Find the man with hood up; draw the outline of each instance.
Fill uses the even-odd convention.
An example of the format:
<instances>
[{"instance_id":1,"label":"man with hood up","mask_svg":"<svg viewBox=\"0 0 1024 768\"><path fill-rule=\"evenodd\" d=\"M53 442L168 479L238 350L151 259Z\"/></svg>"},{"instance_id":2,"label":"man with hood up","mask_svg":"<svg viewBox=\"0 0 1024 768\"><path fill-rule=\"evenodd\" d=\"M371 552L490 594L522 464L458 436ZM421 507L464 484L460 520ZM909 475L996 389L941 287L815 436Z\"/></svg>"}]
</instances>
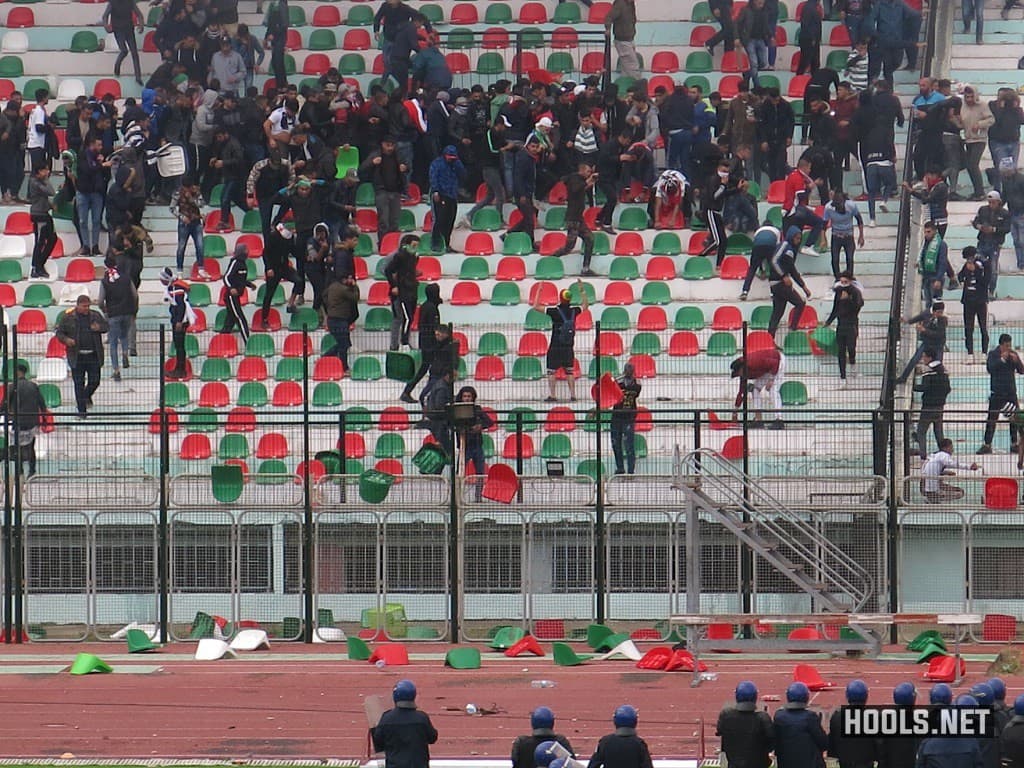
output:
<instances>
[{"instance_id":1,"label":"man with hood up","mask_svg":"<svg viewBox=\"0 0 1024 768\"><path fill-rule=\"evenodd\" d=\"M414 377L407 383L400 396L400 401L408 403L416 403L412 393L417 385L427 373L432 363L437 347L435 331L441 324L439 308L443 301L440 296L440 285L432 282L425 287L425 300L420 306L418 329L418 345L421 355L421 364Z\"/></svg>"},{"instance_id":2,"label":"man with hood up","mask_svg":"<svg viewBox=\"0 0 1024 768\"><path fill-rule=\"evenodd\" d=\"M494 424L492 417L477 403L477 392L473 386L463 386L456 395L455 401L461 403L474 403L474 414L473 419L469 426L460 426L459 430L463 445L463 454L465 458L465 475L479 478L475 485L475 499L478 503L482 496L482 479L485 474L485 460L483 446L482 434Z\"/></svg>"},{"instance_id":3,"label":"man with hood up","mask_svg":"<svg viewBox=\"0 0 1024 768\"><path fill-rule=\"evenodd\" d=\"M458 149L453 145L448 145L443 148L442 154L431 162L429 169L432 208L434 216L431 238L431 250L435 253L441 253L448 249L458 209L458 190L460 182L466 178L466 170L458 156Z\"/></svg>"},{"instance_id":4,"label":"man with hood up","mask_svg":"<svg viewBox=\"0 0 1024 768\"><path fill-rule=\"evenodd\" d=\"M637 413L637 400L642 388L635 376L634 364L628 362L623 368L623 375L616 381L622 392L622 399L613 406L611 420L612 447L616 465L615 474L634 474L636 461L635 448L635 425Z\"/></svg>"},{"instance_id":5,"label":"man with hood up","mask_svg":"<svg viewBox=\"0 0 1024 768\"><path fill-rule=\"evenodd\" d=\"M249 336L249 325L242 307L246 294L247 289L256 289L255 284L249 279L248 270L248 260L249 254L248 247L243 243L238 243L235 247L232 257L223 275L222 280L225 290L225 302L227 309L227 317L221 332L232 333L236 324L239 328L243 343L247 343Z\"/></svg>"},{"instance_id":6,"label":"man with hood up","mask_svg":"<svg viewBox=\"0 0 1024 768\"><path fill-rule=\"evenodd\" d=\"M305 276L313 290L313 307L323 321L324 316L323 305L323 293L328 272L333 273L333 262L334 252L330 230L327 224L322 221L314 225L312 235L306 240L305 267Z\"/></svg>"},{"instance_id":7,"label":"man with hood up","mask_svg":"<svg viewBox=\"0 0 1024 768\"><path fill-rule=\"evenodd\" d=\"M189 142L192 162L197 175L202 174L200 187L205 199L209 199L215 176L209 172L209 163L216 125L215 116L215 111L219 96L216 91L208 89L204 92L194 117Z\"/></svg>"}]
</instances>

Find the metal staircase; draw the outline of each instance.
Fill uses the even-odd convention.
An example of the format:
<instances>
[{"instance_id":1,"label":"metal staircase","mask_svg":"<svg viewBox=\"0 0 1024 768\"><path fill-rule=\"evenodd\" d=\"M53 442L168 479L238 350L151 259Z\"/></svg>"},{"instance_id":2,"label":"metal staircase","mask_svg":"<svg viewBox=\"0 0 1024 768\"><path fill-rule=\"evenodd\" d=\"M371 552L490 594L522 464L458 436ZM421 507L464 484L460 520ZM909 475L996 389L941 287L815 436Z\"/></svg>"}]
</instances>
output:
<instances>
[{"instance_id":1,"label":"metal staircase","mask_svg":"<svg viewBox=\"0 0 1024 768\"><path fill-rule=\"evenodd\" d=\"M713 450L700 449L685 455L678 464L677 485L688 493L696 505L729 530L761 558L811 597L813 610L837 613L855 613L865 610L874 593L871 574L799 513L785 506L748 476L734 463ZM868 631L853 627L861 635Z\"/></svg>"}]
</instances>

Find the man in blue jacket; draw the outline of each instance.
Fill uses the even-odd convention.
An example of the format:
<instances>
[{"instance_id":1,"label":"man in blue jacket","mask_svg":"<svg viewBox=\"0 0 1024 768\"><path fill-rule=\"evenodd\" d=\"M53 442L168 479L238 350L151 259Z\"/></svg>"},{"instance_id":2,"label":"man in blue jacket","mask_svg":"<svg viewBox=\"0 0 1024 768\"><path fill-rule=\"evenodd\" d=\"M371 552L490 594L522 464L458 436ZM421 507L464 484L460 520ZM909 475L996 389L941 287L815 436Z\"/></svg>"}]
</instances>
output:
<instances>
[{"instance_id":1,"label":"man in blue jacket","mask_svg":"<svg viewBox=\"0 0 1024 768\"><path fill-rule=\"evenodd\" d=\"M522 218L517 224L507 230L507 234L519 231L526 233L532 243L534 239L535 217L537 212L534 203L534 197L536 186L537 165L542 151L540 143L536 141L529 141L524 148L515 153L513 164L513 198Z\"/></svg>"},{"instance_id":2,"label":"man in blue jacket","mask_svg":"<svg viewBox=\"0 0 1024 768\"><path fill-rule=\"evenodd\" d=\"M904 33L911 11L902 0L880 0L872 8L862 31L862 36L870 37L873 42L869 50L869 81L874 81L881 70L885 80L891 85L893 81L893 73L901 63L905 47Z\"/></svg>"},{"instance_id":3,"label":"man in blue jacket","mask_svg":"<svg viewBox=\"0 0 1024 768\"><path fill-rule=\"evenodd\" d=\"M431 235L431 250L435 253L445 252L449 246L458 208L458 190L460 181L466 178L466 170L458 155L456 147L452 145L446 145L440 156L434 159L429 166L429 177L433 215L433 225Z\"/></svg>"},{"instance_id":4,"label":"man in blue jacket","mask_svg":"<svg viewBox=\"0 0 1024 768\"><path fill-rule=\"evenodd\" d=\"M820 715L808 710L809 690L805 684L794 681L786 690L787 703L774 715L775 749L778 768L825 768L823 753L828 747L828 738L822 727Z\"/></svg>"}]
</instances>

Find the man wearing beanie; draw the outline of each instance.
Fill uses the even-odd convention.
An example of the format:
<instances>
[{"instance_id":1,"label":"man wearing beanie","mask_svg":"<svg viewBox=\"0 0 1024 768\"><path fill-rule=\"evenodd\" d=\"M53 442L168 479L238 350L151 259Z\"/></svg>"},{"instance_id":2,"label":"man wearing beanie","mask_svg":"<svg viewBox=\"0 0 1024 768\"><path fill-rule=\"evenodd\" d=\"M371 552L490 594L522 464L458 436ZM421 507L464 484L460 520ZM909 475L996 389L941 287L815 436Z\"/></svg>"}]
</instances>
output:
<instances>
[{"instance_id":1,"label":"man wearing beanie","mask_svg":"<svg viewBox=\"0 0 1024 768\"><path fill-rule=\"evenodd\" d=\"M242 304L245 297L247 288L255 289L256 285L249 280L247 262L249 254L248 248L244 243L236 244L233 255L224 273L222 280L225 290L225 302L227 310L224 326L218 331L224 333L231 333L237 324L241 333L243 344L247 342L249 337L249 327L247 319L242 308Z\"/></svg>"}]
</instances>

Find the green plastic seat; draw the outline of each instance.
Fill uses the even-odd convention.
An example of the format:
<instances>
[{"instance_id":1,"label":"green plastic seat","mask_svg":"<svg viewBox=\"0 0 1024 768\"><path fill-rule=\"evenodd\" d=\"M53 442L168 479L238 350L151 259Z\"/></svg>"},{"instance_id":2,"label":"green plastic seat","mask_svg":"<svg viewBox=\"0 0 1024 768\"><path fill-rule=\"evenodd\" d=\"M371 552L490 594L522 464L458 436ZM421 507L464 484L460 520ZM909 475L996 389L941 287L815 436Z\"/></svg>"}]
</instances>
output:
<instances>
[{"instance_id":1,"label":"green plastic seat","mask_svg":"<svg viewBox=\"0 0 1024 768\"><path fill-rule=\"evenodd\" d=\"M713 61L711 55L705 50L693 51L687 55L684 66L685 71L689 74L705 74L713 71Z\"/></svg>"},{"instance_id":2,"label":"green plastic seat","mask_svg":"<svg viewBox=\"0 0 1024 768\"><path fill-rule=\"evenodd\" d=\"M537 381L545 377L540 358L534 357L518 357L513 364L512 368L511 375L513 381Z\"/></svg>"},{"instance_id":3,"label":"green plastic seat","mask_svg":"<svg viewBox=\"0 0 1024 768\"><path fill-rule=\"evenodd\" d=\"M564 3L559 3L556 7L550 23L558 24L575 25L581 23L581 12L578 4L566 2Z\"/></svg>"},{"instance_id":4,"label":"green plastic seat","mask_svg":"<svg viewBox=\"0 0 1024 768\"><path fill-rule=\"evenodd\" d=\"M227 254L227 248L226 243L223 237L219 235L204 235L203 242L204 256L208 258L224 258Z\"/></svg>"},{"instance_id":5,"label":"green plastic seat","mask_svg":"<svg viewBox=\"0 0 1024 768\"><path fill-rule=\"evenodd\" d=\"M249 443L245 434L230 433L222 436L218 449L218 456L220 460L237 459L247 459L250 453Z\"/></svg>"},{"instance_id":6,"label":"green plastic seat","mask_svg":"<svg viewBox=\"0 0 1024 768\"><path fill-rule=\"evenodd\" d=\"M587 377L592 380L595 380L606 373L616 376L620 375L618 361L615 357L607 356L599 356L591 359L588 369Z\"/></svg>"},{"instance_id":7,"label":"green plastic seat","mask_svg":"<svg viewBox=\"0 0 1024 768\"><path fill-rule=\"evenodd\" d=\"M596 411L590 411L586 416L583 425L584 431L591 433L596 432L598 423ZM611 420L611 411L602 411L600 422L602 426L602 431L609 431Z\"/></svg>"},{"instance_id":8,"label":"green plastic seat","mask_svg":"<svg viewBox=\"0 0 1024 768\"><path fill-rule=\"evenodd\" d=\"M289 326L289 331L301 331L305 329L311 332L315 331L320 325L320 321L317 311L308 306L303 306L298 308L290 317Z\"/></svg>"},{"instance_id":9,"label":"green plastic seat","mask_svg":"<svg viewBox=\"0 0 1024 768\"><path fill-rule=\"evenodd\" d=\"M499 75L505 73L505 63L501 54L494 51L489 51L480 55L477 60L476 73L479 75Z\"/></svg>"},{"instance_id":10,"label":"green plastic seat","mask_svg":"<svg viewBox=\"0 0 1024 768\"><path fill-rule=\"evenodd\" d=\"M279 382L284 381L302 381L305 369L305 361L301 358L284 357L279 360L275 370L275 380Z\"/></svg>"},{"instance_id":11,"label":"green plastic seat","mask_svg":"<svg viewBox=\"0 0 1024 768\"><path fill-rule=\"evenodd\" d=\"M615 80L615 83L619 90L619 93L624 93L630 90L636 82L636 78L626 75L622 75Z\"/></svg>"},{"instance_id":12,"label":"green plastic seat","mask_svg":"<svg viewBox=\"0 0 1024 768\"><path fill-rule=\"evenodd\" d=\"M719 331L711 334L707 343L707 355L712 356L724 357L736 355L737 350L737 343L734 336L731 332Z\"/></svg>"},{"instance_id":13,"label":"green plastic seat","mask_svg":"<svg viewBox=\"0 0 1024 768\"><path fill-rule=\"evenodd\" d=\"M669 284L662 281L648 281L643 287L640 299L640 303L644 305L669 305L672 301Z\"/></svg>"},{"instance_id":14,"label":"green plastic seat","mask_svg":"<svg viewBox=\"0 0 1024 768\"><path fill-rule=\"evenodd\" d=\"M476 45L475 34L473 30L465 27L457 27L449 31L446 43L446 47L453 50L470 49Z\"/></svg>"},{"instance_id":15,"label":"green plastic seat","mask_svg":"<svg viewBox=\"0 0 1024 768\"><path fill-rule=\"evenodd\" d=\"M652 255L678 256L682 251L682 246L678 235L673 232L659 232L655 237L651 249Z\"/></svg>"},{"instance_id":16,"label":"green plastic seat","mask_svg":"<svg viewBox=\"0 0 1024 768\"><path fill-rule=\"evenodd\" d=\"M699 86L705 94L710 93L712 89L708 78L700 74L691 74L683 81L687 88L691 88Z\"/></svg>"},{"instance_id":17,"label":"green plastic seat","mask_svg":"<svg viewBox=\"0 0 1024 768\"><path fill-rule=\"evenodd\" d=\"M188 433L204 433L215 432L218 428L218 420L216 411L212 408L203 407L194 409L189 415L187 426Z\"/></svg>"},{"instance_id":18,"label":"green plastic seat","mask_svg":"<svg viewBox=\"0 0 1024 768\"><path fill-rule=\"evenodd\" d=\"M477 256L471 256L463 259L458 276L460 280L485 280L489 278L489 265L485 258Z\"/></svg>"},{"instance_id":19,"label":"green plastic seat","mask_svg":"<svg viewBox=\"0 0 1024 768\"><path fill-rule=\"evenodd\" d=\"M701 330L706 326L706 321L702 309L697 306L685 306L678 309L673 323L674 330Z\"/></svg>"},{"instance_id":20,"label":"green plastic seat","mask_svg":"<svg viewBox=\"0 0 1024 768\"><path fill-rule=\"evenodd\" d=\"M779 391L782 399L783 405L792 406L802 406L808 403L808 394L806 386L802 381L796 380L784 381Z\"/></svg>"},{"instance_id":21,"label":"green plastic seat","mask_svg":"<svg viewBox=\"0 0 1024 768\"><path fill-rule=\"evenodd\" d=\"M270 358L276 354L274 339L271 335L263 333L255 333L250 336L245 347L245 357L251 357Z\"/></svg>"},{"instance_id":22,"label":"green plastic seat","mask_svg":"<svg viewBox=\"0 0 1024 768\"><path fill-rule=\"evenodd\" d=\"M754 330L767 330L771 316L772 310L772 306L760 305L752 309L749 324L749 329Z\"/></svg>"},{"instance_id":23,"label":"green plastic seat","mask_svg":"<svg viewBox=\"0 0 1024 768\"><path fill-rule=\"evenodd\" d=\"M581 302L585 293L588 303L592 305L596 303L596 291L594 287L591 283L587 282L582 283L582 288L579 282L570 285L569 289L571 297L570 300L572 304L577 304Z\"/></svg>"},{"instance_id":24,"label":"green plastic seat","mask_svg":"<svg viewBox=\"0 0 1024 768\"><path fill-rule=\"evenodd\" d=\"M710 9L708 2L702 0L694 5L691 14L691 20L695 23L701 24L714 23L716 20Z\"/></svg>"},{"instance_id":25,"label":"green plastic seat","mask_svg":"<svg viewBox=\"0 0 1024 768\"><path fill-rule=\"evenodd\" d=\"M648 454L648 450L646 438L641 434L635 434L634 439L634 446L635 456L639 459L646 458Z\"/></svg>"},{"instance_id":26,"label":"green plastic seat","mask_svg":"<svg viewBox=\"0 0 1024 768\"><path fill-rule=\"evenodd\" d=\"M185 343L186 357L191 360L199 357L200 351L198 338L192 334L188 334L185 338Z\"/></svg>"},{"instance_id":27,"label":"green plastic seat","mask_svg":"<svg viewBox=\"0 0 1024 768\"><path fill-rule=\"evenodd\" d=\"M174 408L179 408L188 405L191 401L191 395L188 385L179 381L170 381L165 384L164 394L164 398L166 406ZM40 390L44 386L40 384Z\"/></svg>"},{"instance_id":28,"label":"green plastic seat","mask_svg":"<svg viewBox=\"0 0 1024 768\"><path fill-rule=\"evenodd\" d=\"M593 232L594 236L594 247L593 254L596 256L600 256L609 255L611 252L611 243L608 234L602 231Z\"/></svg>"},{"instance_id":29,"label":"green plastic seat","mask_svg":"<svg viewBox=\"0 0 1024 768\"><path fill-rule=\"evenodd\" d=\"M661 354L661 344L659 336L655 333L647 331L648 332L639 332L634 335L630 350L631 355L644 354L655 356Z\"/></svg>"},{"instance_id":30,"label":"green plastic seat","mask_svg":"<svg viewBox=\"0 0 1024 768\"><path fill-rule=\"evenodd\" d=\"M18 78L24 75L23 65L20 57L16 56L4 56L0 58L0 77L11 78Z\"/></svg>"},{"instance_id":31,"label":"green plastic seat","mask_svg":"<svg viewBox=\"0 0 1024 768\"><path fill-rule=\"evenodd\" d=\"M518 305L521 301L521 295L518 282L503 281L495 284L491 296L490 302L492 306L513 306Z\"/></svg>"},{"instance_id":32,"label":"green plastic seat","mask_svg":"<svg viewBox=\"0 0 1024 768\"><path fill-rule=\"evenodd\" d=\"M216 184L211 191L208 203L211 207L216 208L220 206L222 200L224 184ZM204 244L205 242L205 236L204 238Z\"/></svg>"},{"instance_id":33,"label":"green plastic seat","mask_svg":"<svg viewBox=\"0 0 1024 768\"><path fill-rule=\"evenodd\" d=\"M189 300L193 307L205 307L212 305L212 299L209 285L205 283L192 283L189 290Z\"/></svg>"},{"instance_id":34,"label":"green plastic seat","mask_svg":"<svg viewBox=\"0 0 1024 768\"><path fill-rule=\"evenodd\" d=\"M352 381L375 381L381 379L383 375L380 362L376 357L363 356L356 359L352 364L352 368L350 373Z\"/></svg>"},{"instance_id":35,"label":"green plastic seat","mask_svg":"<svg viewBox=\"0 0 1024 768\"><path fill-rule=\"evenodd\" d=\"M371 6L355 4L350 6L345 21L345 26L369 26L373 24L373 19L375 12Z\"/></svg>"},{"instance_id":36,"label":"green plastic seat","mask_svg":"<svg viewBox=\"0 0 1024 768\"><path fill-rule=\"evenodd\" d=\"M572 442L568 435L560 433L554 433L546 436L543 441L541 448L541 457L545 459L560 459L569 458L572 454Z\"/></svg>"},{"instance_id":37,"label":"green plastic seat","mask_svg":"<svg viewBox=\"0 0 1024 768\"><path fill-rule=\"evenodd\" d=\"M503 2L492 2L487 4L483 23L491 25L506 25L513 22L513 16L512 11L509 5Z\"/></svg>"},{"instance_id":38,"label":"green plastic seat","mask_svg":"<svg viewBox=\"0 0 1024 768\"><path fill-rule=\"evenodd\" d=\"M266 387L263 382L255 381L244 382L240 388L237 400L238 405L250 407L261 407L266 406L269 401Z\"/></svg>"},{"instance_id":39,"label":"green plastic seat","mask_svg":"<svg viewBox=\"0 0 1024 768\"><path fill-rule=\"evenodd\" d=\"M634 280L640 277L639 267L635 258L627 256L615 257L610 265L608 277L611 280Z\"/></svg>"},{"instance_id":40,"label":"green plastic seat","mask_svg":"<svg viewBox=\"0 0 1024 768\"><path fill-rule=\"evenodd\" d=\"M777 228L782 229L783 214L781 206L774 206L769 209L766 215L766 219L768 223Z\"/></svg>"},{"instance_id":41,"label":"green plastic seat","mask_svg":"<svg viewBox=\"0 0 1024 768\"><path fill-rule=\"evenodd\" d=\"M642 208L632 207L623 210L620 216L618 224L619 229L630 231L637 231L646 229L649 225L649 218L646 210Z\"/></svg>"},{"instance_id":42,"label":"green plastic seat","mask_svg":"<svg viewBox=\"0 0 1024 768\"><path fill-rule=\"evenodd\" d=\"M508 354L508 345L507 340L504 334L500 332L487 332L481 335L477 348L478 355L492 355L503 356Z\"/></svg>"},{"instance_id":43,"label":"green plastic seat","mask_svg":"<svg viewBox=\"0 0 1024 768\"><path fill-rule=\"evenodd\" d=\"M24 275L20 261L13 259L0 260L0 283L9 283L18 282L24 279Z\"/></svg>"},{"instance_id":44,"label":"green plastic seat","mask_svg":"<svg viewBox=\"0 0 1024 768\"><path fill-rule=\"evenodd\" d=\"M344 411L345 417L345 425L347 430L357 432L369 431L374 425L374 418L366 407L359 406L355 406ZM347 472L345 474L352 474Z\"/></svg>"},{"instance_id":45,"label":"green plastic seat","mask_svg":"<svg viewBox=\"0 0 1024 768\"><path fill-rule=\"evenodd\" d=\"M488 646L494 650L506 650L514 645L525 636L525 631L520 627L506 626L502 626L497 628Z\"/></svg>"},{"instance_id":46,"label":"green plastic seat","mask_svg":"<svg viewBox=\"0 0 1024 768\"><path fill-rule=\"evenodd\" d=\"M528 407L520 406L510 410L505 421L505 429L509 432L516 432L517 426L518 414L521 414L522 428L523 432L534 432L538 427L537 416L534 410Z\"/></svg>"},{"instance_id":47,"label":"green plastic seat","mask_svg":"<svg viewBox=\"0 0 1024 768\"><path fill-rule=\"evenodd\" d=\"M699 256L691 256L686 261L684 265L682 278L686 280L707 280L714 277L714 268L711 262L707 257Z\"/></svg>"},{"instance_id":48,"label":"green plastic seat","mask_svg":"<svg viewBox=\"0 0 1024 768\"><path fill-rule=\"evenodd\" d=\"M565 74L575 71L576 67L573 57L569 52L563 51L555 51L548 56L545 68L548 72ZM565 5L571 5L567 3Z\"/></svg>"},{"instance_id":49,"label":"green plastic seat","mask_svg":"<svg viewBox=\"0 0 1024 768\"><path fill-rule=\"evenodd\" d=\"M762 87L767 88L780 88L780 81L777 76L765 73L767 74L760 74L759 79Z\"/></svg>"},{"instance_id":50,"label":"green plastic seat","mask_svg":"<svg viewBox=\"0 0 1024 768\"><path fill-rule=\"evenodd\" d=\"M366 64L362 54L355 52L350 52L342 55L339 60L338 69L339 73L344 76L355 76L364 74L366 71Z\"/></svg>"},{"instance_id":51,"label":"green plastic seat","mask_svg":"<svg viewBox=\"0 0 1024 768\"><path fill-rule=\"evenodd\" d=\"M551 329L551 320L544 312L536 311L531 308L527 312L524 325L525 330L546 331Z\"/></svg>"},{"instance_id":52,"label":"green plastic seat","mask_svg":"<svg viewBox=\"0 0 1024 768\"><path fill-rule=\"evenodd\" d=\"M535 278L538 280L559 280L564 278L564 266L563 261L559 258L551 256L548 256L538 259L535 271Z\"/></svg>"},{"instance_id":53,"label":"green plastic seat","mask_svg":"<svg viewBox=\"0 0 1024 768\"><path fill-rule=\"evenodd\" d=\"M512 256L512 255L523 256L533 253L533 244L526 233L522 232L515 232L507 234L502 246L502 254Z\"/></svg>"},{"instance_id":54,"label":"green plastic seat","mask_svg":"<svg viewBox=\"0 0 1024 768\"><path fill-rule=\"evenodd\" d=\"M242 223L242 232L250 234L262 234L262 223L260 217L260 213L258 209L252 209L244 213Z\"/></svg>"},{"instance_id":55,"label":"green plastic seat","mask_svg":"<svg viewBox=\"0 0 1024 768\"><path fill-rule=\"evenodd\" d=\"M582 665L592 657L585 655L577 654L569 644L558 642L554 642L552 648L552 654L554 662L558 666L575 666Z\"/></svg>"},{"instance_id":56,"label":"green plastic seat","mask_svg":"<svg viewBox=\"0 0 1024 768\"><path fill-rule=\"evenodd\" d=\"M232 374L230 364L227 359L219 358L206 358L203 363L200 373L200 379L205 382L216 381L227 381L232 378Z\"/></svg>"},{"instance_id":57,"label":"green plastic seat","mask_svg":"<svg viewBox=\"0 0 1024 768\"><path fill-rule=\"evenodd\" d=\"M333 381L319 382L315 385L312 396L313 408L331 408L339 406L342 402L342 392L338 383Z\"/></svg>"},{"instance_id":58,"label":"green plastic seat","mask_svg":"<svg viewBox=\"0 0 1024 768\"><path fill-rule=\"evenodd\" d=\"M611 306L604 309L601 315L600 321L602 331L624 331L631 329L631 324L628 312L624 307Z\"/></svg>"},{"instance_id":59,"label":"green plastic seat","mask_svg":"<svg viewBox=\"0 0 1024 768\"><path fill-rule=\"evenodd\" d=\"M544 217L543 224L543 229L551 231L564 231L566 228L565 222L566 208L563 206L557 206L549 209Z\"/></svg>"},{"instance_id":60,"label":"green plastic seat","mask_svg":"<svg viewBox=\"0 0 1024 768\"><path fill-rule=\"evenodd\" d=\"M849 56L849 52L845 50L836 50L829 53L826 59L825 67L831 69L841 72L846 69Z\"/></svg>"},{"instance_id":61,"label":"green plastic seat","mask_svg":"<svg viewBox=\"0 0 1024 768\"><path fill-rule=\"evenodd\" d=\"M289 5L289 27L302 27L307 26L307 20L303 8L299 6L293 6ZM372 23L372 18L373 14L371 9L367 7L366 10L371 11L370 16L370 21L365 24ZM352 26L353 22L347 20L348 24Z\"/></svg>"},{"instance_id":62,"label":"green plastic seat","mask_svg":"<svg viewBox=\"0 0 1024 768\"><path fill-rule=\"evenodd\" d=\"M364 326L366 331L389 331L392 323L392 315L389 309L382 307L372 307L367 312Z\"/></svg>"},{"instance_id":63,"label":"green plastic seat","mask_svg":"<svg viewBox=\"0 0 1024 768\"><path fill-rule=\"evenodd\" d=\"M338 48L336 36L333 30L321 28L322 29L315 29L311 32L306 44L306 48L311 51L326 51Z\"/></svg>"},{"instance_id":64,"label":"green plastic seat","mask_svg":"<svg viewBox=\"0 0 1024 768\"><path fill-rule=\"evenodd\" d=\"M96 33L90 30L79 30L74 33L70 45L70 51L74 53L96 53L99 49L99 41Z\"/></svg>"},{"instance_id":65,"label":"green plastic seat","mask_svg":"<svg viewBox=\"0 0 1024 768\"><path fill-rule=\"evenodd\" d=\"M285 71L286 75L290 76L296 74L296 64L294 56L292 54L286 53L284 57ZM295 10L294 6L291 10Z\"/></svg>"},{"instance_id":66,"label":"green plastic seat","mask_svg":"<svg viewBox=\"0 0 1024 768\"><path fill-rule=\"evenodd\" d=\"M375 191L372 183L366 182L358 185L356 193L356 205L360 207L369 207L375 205Z\"/></svg>"},{"instance_id":67,"label":"green plastic seat","mask_svg":"<svg viewBox=\"0 0 1024 768\"><path fill-rule=\"evenodd\" d=\"M294 482L294 478L289 471L284 461L279 459L269 459L263 461L258 468L257 473L254 477L254 482L259 485L279 485Z\"/></svg>"},{"instance_id":68,"label":"green plastic seat","mask_svg":"<svg viewBox=\"0 0 1024 768\"><path fill-rule=\"evenodd\" d=\"M596 482L598 477L598 472L600 468L601 478L606 478L608 475L603 462L599 462L595 459L587 459L580 462L577 467L576 474L587 477Z\"/></svg>"},{"instance_id":69,"label":"green plastic seat","mask_svg":"<svg viewBox=\"0 0 1024 768\"><path fill-rule=\"evenodd\" d=\"M407 382L412 381L419 367L420 358L418 354L413 354L396 351L388 351L385 358L384 373L387 378L398 381Z\"/></svg>"},{"instance_id":70,"label":"green plastic seat","mask_svg":"<svg viewBox=\"0 0 1024 768\"><path fill-rule=\"evenodd\" d=\"M54 305L54 299L49 285L37 283L29 286L26 290L22 302L22 306L28 308L45 308Z\"/></svg>"},{"instance_id":71,"label":"green plastic seat","mask_svg":"<svg viewBox=\"0 0 1024 768\"><path fill-rule=\"evenodd\" d=\"M432 25L436 25L445 21L444 12L440 5L433 3L427 3L419 6L419 11L427 20Z\"/></svg>"},{"instance_id":72,"label":"green plastic seat","mask_svg":"<svg viewBox=\"0 0 1024 768\"><path fill-rule=\"evenodd\" d=\"M828 326L820 326L811 332L811 338L818 348L827 354L834 355L838 353L838 348L835 330Z\"/></svg>"},{"instance_id":73,"label":"green plastic seat","mask_svg":"<svg viewBox=\"0 0 1024 768\"><path fill-rule=\"evenodd\" d=\"M354 255L364 258L374 254L375 252L374 244L372 239L368 234L360 233ZM339 157L341 153L339 149Z\"/></svg>"},{"instance_id":74,"label":"green plastic seat","mask_svg":"<svg viewBox=\"0 0 1024 768\"><path fill-rule=\"evenodd\" d=\"M484 232L491 232L500 230L504 225L501 217L494 208L485 208L475 212L472 222L472 227L473 231Z\"/></svg>"},{"instance_id":75,"label":"green plastic seat","mask_svg":"<svg viewBox=\"0 0 1024 768\"><path fill-rule=\"evenodd\" d=\"M53 383L45 382L38 385L43 400L47 407L52 410L61 406L62 402L62 396L60 387ZM187 392L187 386L179 382L173 382L185 386Z\"/></svg>"},{"instance_id":76,"label":"green plastic seat","mask_svg":"<svg viewBox=\"0 0 1024 768\"><path fill-rule=\"evenodd\" d=\"M728 254L740 254L745 255L749 254L753 246L752 239L745 233L738 232L729 235L726 246Z\"/></svg>"},{"instance_id":77,"label":"green plastic seat","mask_svg":"<svg viewBox=\"0 0 1024 768\"><path fill-rule=\"evenodd\" d=\"M945 641L938 630L925 630L918 634L907 646L907 650L913 652L921 652L930 645L934 644L939 646L943 649L946 649Z\"/></svg>"},{"instance_id":78,"label":"green plastic seat","mask_svg":"<svg viewBox=\"0 0 1024 768\"><path fill-rule=\"evenodd\" d=\"M146 26L150 28L155 28L162 19L164 10L162 6L152 6L149 10L147 15Z\"/></svg>"},{"instance_id":79,"label":"green plastic seat","mask_svg":"<svg viewBox=\"0 0 1024 768\"><path fill-rule=\"evenodd\" d=\"M809 339L806 333L801 331L787 333L783 345L783 351L786 356L797 356L810 355L811 351Z\"/></svg>"},{"instance_id":80,"label":"green plastic seat","mask_svg":"<svg viewBox=\"0 0 1024 768\"><path fill-rule=\"evenodd\" d=\"M336 178L342 178L347 174L348 170L354 168L358 169L360 162L360 156L358 147L350 146L346 149L344 146L338 149L338 154L336 160ZM372 243L368 235L360 235L360 243L357 247L356 255L365 256L373 252ZM371 249L365 252L360 252L360 248L363 247L363 238L369 241L366 245Z\"/></svg>"},{"instance_id":81,"label":"green plastic seat","mask_svg":"<svg viewBox=\"0 0 1024 768\"><path fill-rule=\"evenodd\" d=\"M401 458L405 456L405 441L401 434L393 432L384 433L379 437L375 446L374 457L379 459Z\"/></svg>"}]
</instances>

